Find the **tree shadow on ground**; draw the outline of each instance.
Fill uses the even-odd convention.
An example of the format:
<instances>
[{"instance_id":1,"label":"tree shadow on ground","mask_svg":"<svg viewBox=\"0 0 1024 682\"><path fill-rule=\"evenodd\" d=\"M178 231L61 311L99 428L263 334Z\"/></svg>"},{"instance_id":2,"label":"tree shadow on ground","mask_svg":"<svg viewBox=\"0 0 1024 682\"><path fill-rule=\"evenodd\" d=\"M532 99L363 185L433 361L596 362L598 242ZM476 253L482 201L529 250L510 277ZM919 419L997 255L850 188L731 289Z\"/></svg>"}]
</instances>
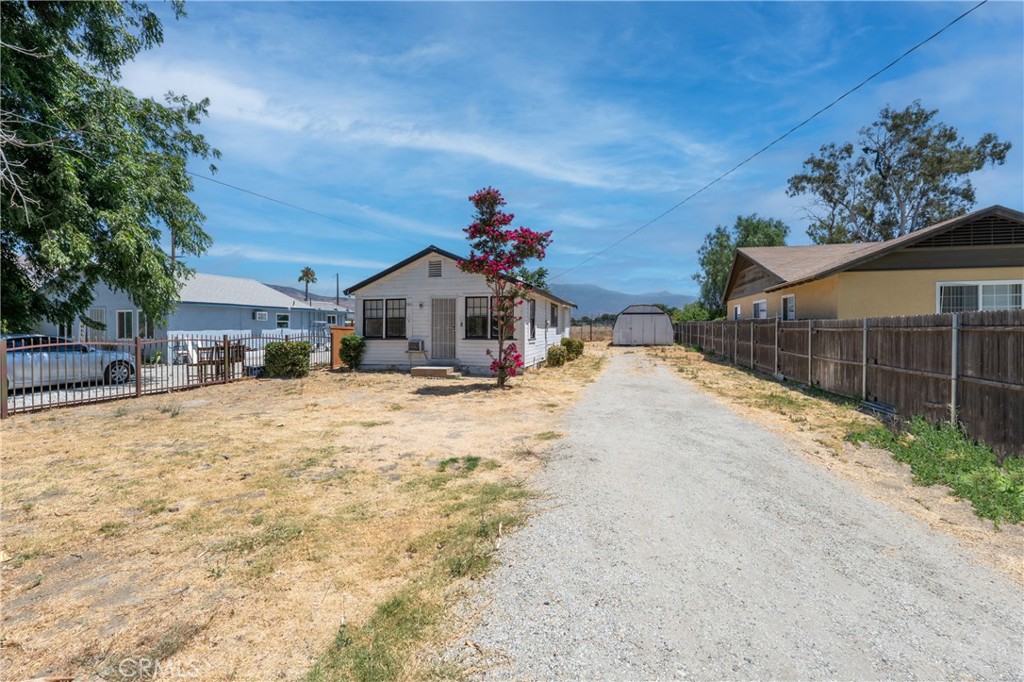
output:
<instances>
[{"instance_id":1,"label":"tree shadow on ground","mask_svg":"<svg viewBox=\"0 0 1024 682\"><path fill-rule=\"evenodd\" d=\"M416 395L440 397L462 395L472 393L488 392L502 390L494 383L474 383L470 384L452 384L425 386L417 388L414 392Z\"/></svg>"}]
</instances>

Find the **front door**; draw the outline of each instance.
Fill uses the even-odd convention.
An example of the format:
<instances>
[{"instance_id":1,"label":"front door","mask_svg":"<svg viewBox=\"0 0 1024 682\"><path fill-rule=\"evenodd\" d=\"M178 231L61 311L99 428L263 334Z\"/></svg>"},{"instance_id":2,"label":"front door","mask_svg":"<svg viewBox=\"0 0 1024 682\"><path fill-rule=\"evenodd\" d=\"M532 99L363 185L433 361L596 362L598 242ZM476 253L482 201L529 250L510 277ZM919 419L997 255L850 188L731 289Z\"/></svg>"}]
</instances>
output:
<instances>
[{"instance_id":1,"label":"front door","mask_svg":"<svg viewBox=\"0 0 1024 682\"><path fill-rule=\"evenodd\" d=\"M432 299L431 304L432 308L431 339L431 360L455 360L456 300L452 298L443 299Z\"/></svg>"}]
</instances>

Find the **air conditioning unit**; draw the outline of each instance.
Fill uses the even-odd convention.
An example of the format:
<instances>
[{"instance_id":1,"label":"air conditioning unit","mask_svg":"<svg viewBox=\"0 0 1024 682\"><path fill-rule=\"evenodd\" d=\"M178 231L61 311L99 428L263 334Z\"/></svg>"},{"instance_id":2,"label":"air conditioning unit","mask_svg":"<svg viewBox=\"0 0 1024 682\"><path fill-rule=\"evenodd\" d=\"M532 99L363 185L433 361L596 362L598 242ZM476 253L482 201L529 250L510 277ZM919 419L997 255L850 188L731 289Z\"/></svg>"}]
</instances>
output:
<instances>
[{"instance_id":1,"label":"air conditioning unit","mask_svg":"<svg viewBox=\"0 0 1024 682\"><path fill-rule=\"evenodd\" d=\"M264 311L253 311L253 319L257 321L268 321L268 312Z\"/></svg>"},{"instance_id":2,"label":"air conditioning unit","mask_svg":"<svg viewBox=\"0 0 1024 682\"><path fill-rule=\"evenodd\" d=\"M424 344L424 340L420 339L412 339L408 341L408 352L423 352L425 347Z\"/></svg>"}]
</instances>

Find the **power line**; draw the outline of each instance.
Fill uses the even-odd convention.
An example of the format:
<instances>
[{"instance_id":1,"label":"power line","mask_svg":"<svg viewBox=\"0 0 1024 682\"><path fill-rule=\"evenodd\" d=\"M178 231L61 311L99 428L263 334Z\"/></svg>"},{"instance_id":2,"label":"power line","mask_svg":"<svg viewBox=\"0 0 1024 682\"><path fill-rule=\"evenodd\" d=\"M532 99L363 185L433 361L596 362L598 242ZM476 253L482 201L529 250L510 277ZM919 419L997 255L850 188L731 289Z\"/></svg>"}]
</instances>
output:
<instances>
[{"instance_id":1,"label":"power line","mask_svg":"<svg viewBox=\"0 0 1024 682\"><path fill-rule=\"evenodd\" d=\"M756 158L843 100L923 46L944 32L958 22L988 2L988 0L983 0L969 9L923 40L907 50L898 57L857 84L789 130L677 203L600 251L586 258L576 265L549 278L548 282L561 277L581 267L587 263L603 255L612 249L663 218Z\"/></svg>"},{"instance_id":2,"label":"power line","mask_svg":"<svg viewBox=\"0 0 1024 682\"><path fill-rule=\"evenodd\" d=\"M279 199L204 175L188 170L184 171L188 175L275 203L359 230L420 246L420 243L394 234L357 225L343 219ZM70 131L48 123L31 119L5 111L5 115L36 125L52 129L65 134L69 133L81 135L86 131L80 130ZM102 163L83 150L73 147L68 147L69 151L81 154L96 162ZM96 137L92 130L89 137Z\"/></svg>"}]
</instances>

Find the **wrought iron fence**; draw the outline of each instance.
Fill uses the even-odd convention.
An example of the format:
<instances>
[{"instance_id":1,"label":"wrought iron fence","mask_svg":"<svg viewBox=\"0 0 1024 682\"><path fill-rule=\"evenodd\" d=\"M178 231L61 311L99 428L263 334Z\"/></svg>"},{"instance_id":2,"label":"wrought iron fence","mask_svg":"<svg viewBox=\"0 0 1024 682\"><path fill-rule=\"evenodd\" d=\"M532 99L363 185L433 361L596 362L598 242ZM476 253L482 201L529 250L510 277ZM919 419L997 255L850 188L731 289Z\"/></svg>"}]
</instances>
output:
<instances>
[{"instance_id":1,"label":"wrought iron fence","mask_svg":"<svg viewBox=\"0 0 1024 682\"><path fill-rule=\"evenodd\" d=\"M18 413L128 398L227 383L263 375L265 348L270 343L281 341L305 341L311 343L310 367L330 366L330 340L318 335L266 335L257 337L243 334L202 335L174 334L169 338L93 343L73 342L54 337L32 335L8 338L0 347L0 418Z\"/></svg>"}]
</instances>

